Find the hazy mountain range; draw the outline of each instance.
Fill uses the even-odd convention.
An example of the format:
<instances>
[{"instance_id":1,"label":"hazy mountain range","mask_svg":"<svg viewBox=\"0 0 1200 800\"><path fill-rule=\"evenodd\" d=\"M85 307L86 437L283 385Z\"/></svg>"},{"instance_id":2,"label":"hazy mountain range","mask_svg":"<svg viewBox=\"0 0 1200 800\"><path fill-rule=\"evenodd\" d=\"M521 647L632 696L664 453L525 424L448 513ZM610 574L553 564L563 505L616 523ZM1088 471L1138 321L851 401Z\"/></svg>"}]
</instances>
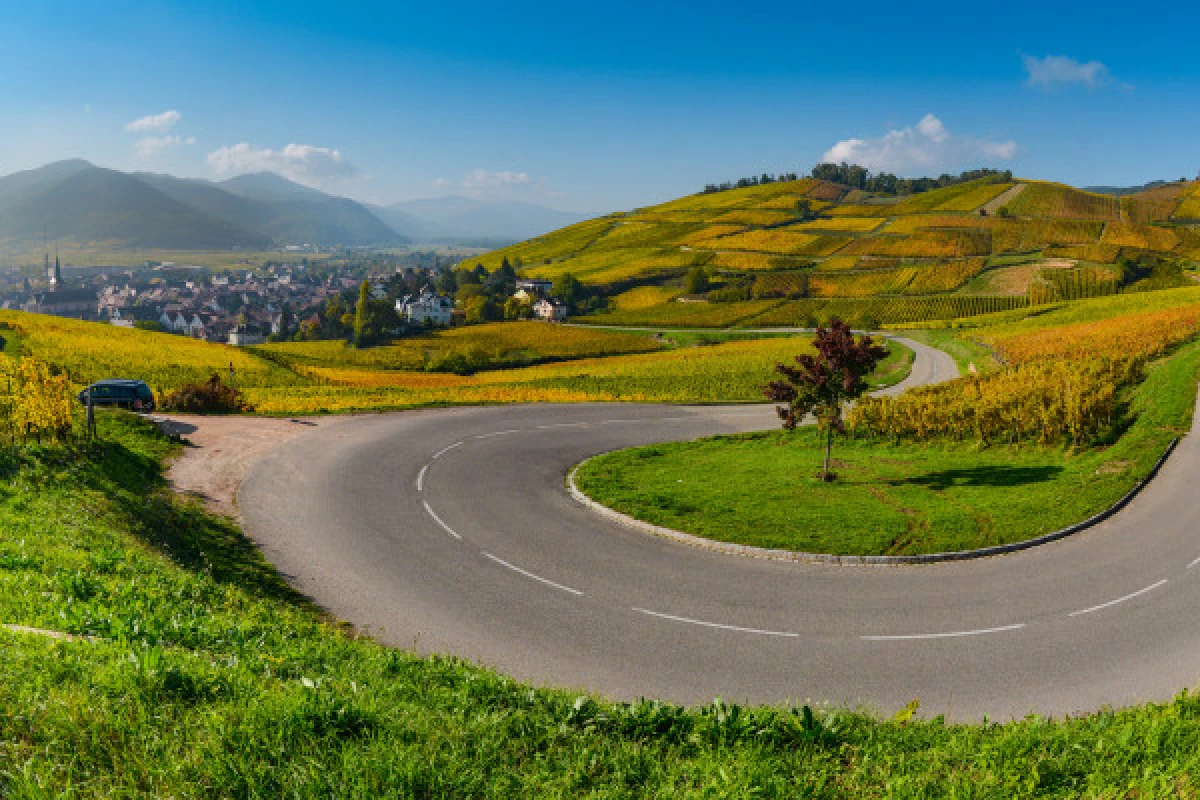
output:
<instances>
[{"instance_id":1,"label":"hazy mountain range","mask_svg":"<svg viewBox=\"0 0 1200 800\"><path fill-rule=\"evenodd\" d=\"M122 247L166 249L256 249L297 244L362 246L403 244L415 241L522 240L593 216L557 211L526 203L488 203L460 196L409 201L391 206L371 206L306 187L272 173L248 174L217 182L150 173L128 173L97 167L84 160L67 160L0 178L0 240L10 243L40 242L44 233L51 240Z\"/></svg>"}]
</instances>

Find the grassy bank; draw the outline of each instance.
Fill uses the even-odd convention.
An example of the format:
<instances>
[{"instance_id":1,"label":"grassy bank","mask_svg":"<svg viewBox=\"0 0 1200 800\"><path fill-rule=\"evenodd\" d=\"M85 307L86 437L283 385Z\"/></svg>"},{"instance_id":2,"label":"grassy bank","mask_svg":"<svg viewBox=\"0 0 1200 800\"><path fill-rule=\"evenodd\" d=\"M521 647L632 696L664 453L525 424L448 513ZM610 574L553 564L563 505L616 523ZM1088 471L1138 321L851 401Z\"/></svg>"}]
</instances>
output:
<instances>
[{"instance_id":1,"label":"grassy bank","mask_svg":"<svg viewBox=\"0 0 1200 800\"><path fill-rule=\"evenodd\" d=\"M1131 392L1124 430L1112 444L1076 450L1062 447L986 448L963 444L898 445L872 440L840 440L835 450L839 479L830 485L815 478L824 452L815 431L773 432L650 446L605 455L587 462L576 476L581 489L599 502L646 521L721 541L810 552L864 555L927 553L969 549L1024 540L1065 527L1108 507L1145 476L1171 439L1190 428L1200 370L1200 344L1192 344L1152 368L1146 381Z\"/></svg>"},{"instance_id":2,"label":"grassy bank","mask_svg":"<svg viewBox=\"0 0 1200 800\"><path fill-rule=\"evenodd\" d=\"M164 493L160 461L172 446L131 416L101 414L104 442L89 453L37 448L4 457L0 498L0 621L96 638L64 640L0 629L0 796L349 797L869 797L1190 796L1200 760L1200 700L1182 695L1172 703L1057 722L1032 718L1006 725L948 726L937 720L877 721L862 713L712 706L690 709L652 703L616 704L575 693L537 689L453 659L414 657L347 634L297 597L234 527Z\"/></svg>"}]
</instances>

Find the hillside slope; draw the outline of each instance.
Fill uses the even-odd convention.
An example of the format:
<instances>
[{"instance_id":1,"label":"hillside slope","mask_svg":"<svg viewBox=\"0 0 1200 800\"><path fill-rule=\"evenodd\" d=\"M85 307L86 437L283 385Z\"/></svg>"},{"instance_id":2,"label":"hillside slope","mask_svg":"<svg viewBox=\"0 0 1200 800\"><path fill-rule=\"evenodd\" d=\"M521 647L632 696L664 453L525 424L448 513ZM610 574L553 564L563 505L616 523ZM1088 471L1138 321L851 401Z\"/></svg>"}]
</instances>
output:
<instances>
[{"instance_id":1,"label":"hillside slope","mask_svg":"<svg viewBox=\"0 0 1200 800\"><path fill-rule=\"evenodd\" d=\"M872 305L875 320L882 299L903 299L906 309L919 300L939 306L941 311L884 313L882 322L940 318L1126 290L1136 280L1140 289L1188 283L1183 271L1200 262L1200 233L1184 223L1200 217L1200 183L1167 184L1121 197L1091 193L1060 184L993 177L902 197L877 195L810 178L693 195L648 208L596 218L472 259L493 270L506 259L525 275L554 279L568 273L610 295L638 285L677 285L688 270L703 266L716 291L708 294L709 301L805 300L807 312L831 305ZM730 309L671 310L669 319L651 309L622 321L730 324ZM804 313L763 318L761 322L803 321ZM695 318L706 315L721 320L707 323Z\"/></svg>"},{"instance_id":2,"label":"hillside slope","mask_svg":"<svg viewBox=\"0 0 1200 800\"><path fill-rule=\"evenodd\" d=\"M549 277L569 272L588 283L604 283L674 271L700 264L718 271L750 272L810 268L842 274L857 269L939 265L975 257L985 258L1047 250L1046 255L1100 263L1115 263L1122 248L1171 253L1191 259L1200 256L1194 231L1174 224L1189 213L1200 194L1197 184L1174 184L1119 198L1085 192L1059 184L1032 181L1010 182L987 179L903 197L873 196L821 181L803 179L681 198L656 206L585 221L484 256L479 260L491 269L507 258L525 273ZM997 216L981 213L986 204L1021 185ZM796 207L805 202L813 215L803 219Z\"/></svg>"}]
</instances>

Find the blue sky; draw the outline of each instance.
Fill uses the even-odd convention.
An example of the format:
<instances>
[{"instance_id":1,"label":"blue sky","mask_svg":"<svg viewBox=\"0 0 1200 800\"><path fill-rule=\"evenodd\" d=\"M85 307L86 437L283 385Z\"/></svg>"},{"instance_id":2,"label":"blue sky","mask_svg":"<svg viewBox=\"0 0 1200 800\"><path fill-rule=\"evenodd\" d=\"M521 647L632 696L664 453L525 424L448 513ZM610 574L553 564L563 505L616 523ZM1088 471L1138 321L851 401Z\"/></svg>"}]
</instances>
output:
<instances>
[{"instance_id":1,"label":"blue sky","mask_svg":"<svg viewBox=\"0 0 1200 800\"><path fill-rule=\"evenodd\" d=\"M1199 9L1183 5L1143 15L1126 3L926 3L654 3L305 3L33 3L0 3L0 173L80 156L104 166L214 179L268 167L326 190L378 203L444 194L523 200L565 209L603 211L645 205L700 189L704 184L766 171L805 171L830 153L907 175L926 174L988 165L1073 184L1131 183L1196 174L1200 167L1200 62L1193 53Z\"/></svg>"}]
</instances>

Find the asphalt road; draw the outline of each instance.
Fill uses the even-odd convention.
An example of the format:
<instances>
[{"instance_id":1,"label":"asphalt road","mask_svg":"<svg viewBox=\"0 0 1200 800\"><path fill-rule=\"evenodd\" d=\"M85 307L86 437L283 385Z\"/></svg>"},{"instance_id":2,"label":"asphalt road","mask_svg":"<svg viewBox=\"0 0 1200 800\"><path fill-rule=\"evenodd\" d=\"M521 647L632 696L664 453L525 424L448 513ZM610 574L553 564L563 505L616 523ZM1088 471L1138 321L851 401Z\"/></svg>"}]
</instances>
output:
<instances>
[{"instance_id":1,"label":"asphalt road","mask_svg":"<svg viewBox=\"0 0 1200 800\"><path fill-rule=\"evenodd\" d=\"M339 419L287 442L252 468L237 497L247 531L296 586L331 612L390 644L422 652L453 653L534 683L591 691L621 699L651 697L691 704L712 701L862 705L887 714L918 697L923 714L964 720L1072 713L1159 699L1196 684L1200 666L1200 519L1192 477L1200 452L1196 436L1186 437L1156 480L1121 514L1086 533L1033 550L970 562L904 567L855 567L779 562L719 554L635 532L597 517L567 496L563 478L574 464L597 453L642 444L775 426L771 408L602 405L596 404L434 410ZM957 373L948 355L913 343L917 356L908 384L944 380Z\"/></svg>"}]
</instances>

